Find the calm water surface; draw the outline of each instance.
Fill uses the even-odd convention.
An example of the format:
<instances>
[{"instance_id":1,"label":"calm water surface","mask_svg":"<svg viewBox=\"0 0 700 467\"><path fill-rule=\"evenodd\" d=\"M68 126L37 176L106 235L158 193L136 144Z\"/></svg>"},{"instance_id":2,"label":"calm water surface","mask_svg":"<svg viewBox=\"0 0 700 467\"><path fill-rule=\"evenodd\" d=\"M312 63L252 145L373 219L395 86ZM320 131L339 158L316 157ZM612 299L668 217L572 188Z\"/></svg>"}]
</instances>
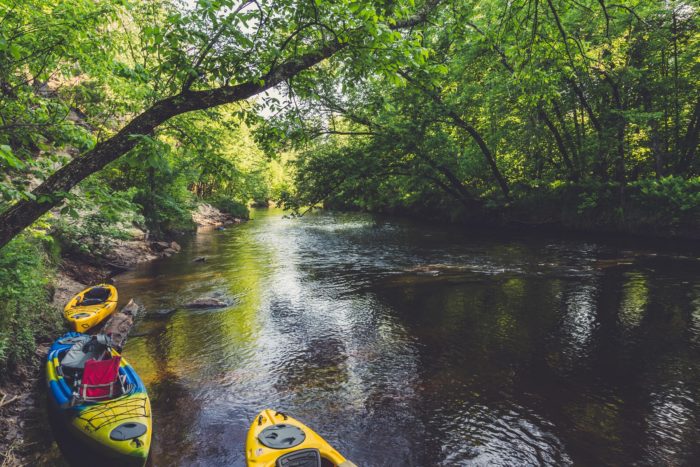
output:
<instances>
[{"instance_id":1,"label":"calm water surface","mask_svg":"<svg viewBox=\"0 0 700 467\"><path fill-rule=\"evenodd\" d=\"M155 430L152 465L245 465L244 444L249 423L258 411L268 407L282 410L307 423L360 467L494 465L700 465L700 283L698 254L611 243L468 233L357 214L320 213L287 220L279 210L258 210L251 222L225 230L198 234L179 254L116 278L122 299L136 297L147 309L124 352L146 383L152 399ZM216 296L232 304L223 310L194 311L183 309L185 302L203 296ZM205 263L192 262L198 256L207 256Z\"/></svg>"}]
</instances>

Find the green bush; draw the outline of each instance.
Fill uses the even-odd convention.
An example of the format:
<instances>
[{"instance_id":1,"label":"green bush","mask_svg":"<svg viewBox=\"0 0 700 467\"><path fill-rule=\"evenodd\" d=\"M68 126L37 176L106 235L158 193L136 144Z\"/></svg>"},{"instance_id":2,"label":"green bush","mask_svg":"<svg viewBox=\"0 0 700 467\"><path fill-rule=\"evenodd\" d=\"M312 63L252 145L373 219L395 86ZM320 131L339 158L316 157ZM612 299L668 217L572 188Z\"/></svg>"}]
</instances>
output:
<instances>
[{"instance_id":1,"label":"green bush","mask_svg":"<svg viewBox=\"0 0 700 467\"><path fill-rule=\"evenodd\" d=\"M213 206L222 211L236 217L244 219L248 219L250 214L249 210L246 204L241 202L234 199L223 197L218 197L212 200L209 200Z\"/></svg>"},{"instance_id":2,"label":"green bush","mask_svg":"<svg viewBox=\"0 0 700 467\"><path fill-rule=\"evenodd\" d=\"M62 215L53 221L53 234L63 251L67 252L99 257L107 254L117 239L128 239L129 235L126 229L133 225L144 225L143 216L139 213L140 207L133 200L136 195L136 190L116 191L109 190L95 180L89 180L80 187L83 188L82 196L70 199L61 211Z\"/></svg>"},{"instance_id":3,"label":"green bush","mask_svg":"<svg viewBox=\"0 0 700 467\"><path fill-rule=\"evenodd\" d=\"M659 179L648 179L631 182L623 187L618 183L610 182L560 183L534 188L514 190L517 197L506 215L506 220L523 219L535 223L557 223L571 228L587 230L601 230L664 236L682 234L691 236L700 229L700 178L684 179L680 177L667 177Z\"/></svg>"},{"instance_id":4,"label":"green bush","mask_svg":"<svg viewBox=\"0 0 700 467\"><path fill-rule=\"evenodd\" d=\"M151 236L155 238L163 238L170 234L178 234L196 231L196 226L192 219L191 210L194 205L189 195L179 197L167 192L160 193L145 191L139 193L136 199L143 207L143 211L147 228L151 232Z\"/></svg>"},{"instance_id":5,"label":"green bush","mask_svg":"<svg viewBox=\"0 0 700 467\"><path fill-rule=\"evenodd\" d=\"M0 250L0 375L5 375L18 365L28 361L35 352L37 338L55 334L60 327L60 314L50 303L49 284L54 271L45 247L42 243L51 239L30 238L28 234L22 234Z\"/></svg>"}]
</instances>

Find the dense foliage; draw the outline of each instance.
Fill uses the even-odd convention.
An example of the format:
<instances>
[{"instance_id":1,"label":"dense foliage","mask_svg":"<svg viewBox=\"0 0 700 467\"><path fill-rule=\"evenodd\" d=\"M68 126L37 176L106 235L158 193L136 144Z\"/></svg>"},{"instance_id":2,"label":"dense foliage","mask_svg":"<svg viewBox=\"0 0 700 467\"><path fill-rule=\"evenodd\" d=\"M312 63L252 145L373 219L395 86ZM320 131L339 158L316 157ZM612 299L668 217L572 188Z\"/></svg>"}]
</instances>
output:
<instances>
[{"instance_id":1,"label":"dense foliage","mask_svg":"<svg viewBox=\"0 0 700 467\"><path fill-rule=\"evenodd\" d=\"M0 210L22 199L33 199L32 188L73 156L90 149L122 127L126 120L189 79L178 64L177 52L195 46L209 28L217 27L218 16L210 17L216 5L202 4L188 11L178 2L96 2L76 0L53 2L23 0L0 8L2 26L0 82L2 86L0 141L0 160L6 176L0 183ZM250 200L268 201L274 181L267 175L270 162L258 148L242 118L250 105L190 114L169 122L152 135L134 135L139 144L123 159L83 183L75 192L55 194L68 199L61 212L72 217L56 222L57 231L70 247L85 248L84 240L99 235L99 246L120 235L118 229L132 222L148 229L155 238L173 232L193 229L189 212L201 199L232 207L236 204L238 214L245 214L245 206Z\"/></svg>"},{"instance_id":2,"label":"dense foliage","mask_svg":"<svg viewBox=\"0 0 700 467\"><path fill-rule=\"evenodd\" d=\"M418 28L423 53L405 57L391 79L372 73L349 75L344 70L328 69L323 81L297 91L303 103L276 120L276 128L292 137L303 150L296 173L296 205L311 204L326 199L331 205L469 218L564 223L568 225L633 231L650 226L656 233L698 229L700 220L698 141L700 129L700 39L698 5L687 1L609 3L604 1L526 0L512 2L451 0L442 2L430 21Z\"/></svg>"},{"instance_id":3,"label":"dense foliage","mask_svg":"<svg viewBox=\"0 0 700 467\"><path fill-rule=\"evenodd\" d=\"M34 354L37 337L51 335L56 329L60 329L59 313L50 306L48 285L53 271L55 258L51 258L46 252L53 250L42 243L50 240L40 235L38 239L35 235L23 235L18 237L0 251L0 372L5 378L7 369L25 361Z\"/></svg>"}]
</instances>

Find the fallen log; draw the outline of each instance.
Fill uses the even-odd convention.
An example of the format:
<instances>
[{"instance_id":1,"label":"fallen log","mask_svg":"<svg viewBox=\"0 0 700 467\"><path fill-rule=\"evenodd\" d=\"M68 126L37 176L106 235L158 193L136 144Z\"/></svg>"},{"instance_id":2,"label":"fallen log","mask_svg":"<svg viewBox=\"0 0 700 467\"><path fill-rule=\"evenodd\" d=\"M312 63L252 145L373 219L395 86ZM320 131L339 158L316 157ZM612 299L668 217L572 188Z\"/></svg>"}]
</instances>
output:
<instances>
[{"instance_id":1,"label":"fallen log","mask_svg":"<svg viewBox=\"0 0 700 467\"><path fill-rule=\"evenodd\" d=\"M114 345L118 348L122 348L126 342L128 334L133 326L135 317L141 312L141 308L132 298L122 309L112 315L105 323L99 333L110 335Z\"/></svg>"}]
</instances>

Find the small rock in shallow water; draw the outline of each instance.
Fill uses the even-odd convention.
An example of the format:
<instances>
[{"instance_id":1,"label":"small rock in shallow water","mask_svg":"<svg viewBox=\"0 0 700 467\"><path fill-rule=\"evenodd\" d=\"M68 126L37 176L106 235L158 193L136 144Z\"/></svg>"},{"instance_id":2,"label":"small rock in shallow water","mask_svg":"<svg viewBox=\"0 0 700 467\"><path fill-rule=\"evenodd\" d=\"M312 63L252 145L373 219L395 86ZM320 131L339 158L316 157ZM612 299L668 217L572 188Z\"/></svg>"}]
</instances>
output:
<instances>
[{"instance_id":1,"label":"small rock in shallow water","mask_svg":"<svg viewBox=\"0 0 700 467\"><path fill-rule=\"evenodd\" d=\"M177 253L177 251L171 248L166 248L162 253L163 256L168 257L173 255Z\"/></svg>"},{"instance_id":2,"label":"small rock in shallow water","mask_svg":"<svg viewBox=\"0 0 700 467\"><path fill-rule=\"evenodd\" d=\"M203 256L202 257L198 257L193 260L193 262L205 262L207 258Z\"/></svg>"},{"instance_id":3,"label":"small rock in shallow water","mask_svg":"<svg viewBox=\"0 0 700 467\"><path fill-rule=\"evenodd\" d=\"M202 298L192 301L185 305L186 308L194 309L211 308L220 308L227 307L228 303L218 299L209 297L210 298Z\"/></svg>"},{"instance_id":4,"label":"small rock in shallow water","mask_svg":"<svg viewBox=\"0 0 700 467\"><path fill-rule=\"evenodd\" d=\"M168 317L173 314L176 310L177 309L173 308L171 309L166 309L158 310L150 314L149 317L154 318L164 318Z\"/></svg>"},{"instance_id":5,"label":"small rock in shallow water","mask_svg":"<svg viewBox=\"0 0 700 467\"><path fill-rule=\"evenodd\" d=\"M170 243L166 242L158 241L151 243L152 248L157 251L161 252L169 248L170 248Z\"/></svg>"}]
</instances>

